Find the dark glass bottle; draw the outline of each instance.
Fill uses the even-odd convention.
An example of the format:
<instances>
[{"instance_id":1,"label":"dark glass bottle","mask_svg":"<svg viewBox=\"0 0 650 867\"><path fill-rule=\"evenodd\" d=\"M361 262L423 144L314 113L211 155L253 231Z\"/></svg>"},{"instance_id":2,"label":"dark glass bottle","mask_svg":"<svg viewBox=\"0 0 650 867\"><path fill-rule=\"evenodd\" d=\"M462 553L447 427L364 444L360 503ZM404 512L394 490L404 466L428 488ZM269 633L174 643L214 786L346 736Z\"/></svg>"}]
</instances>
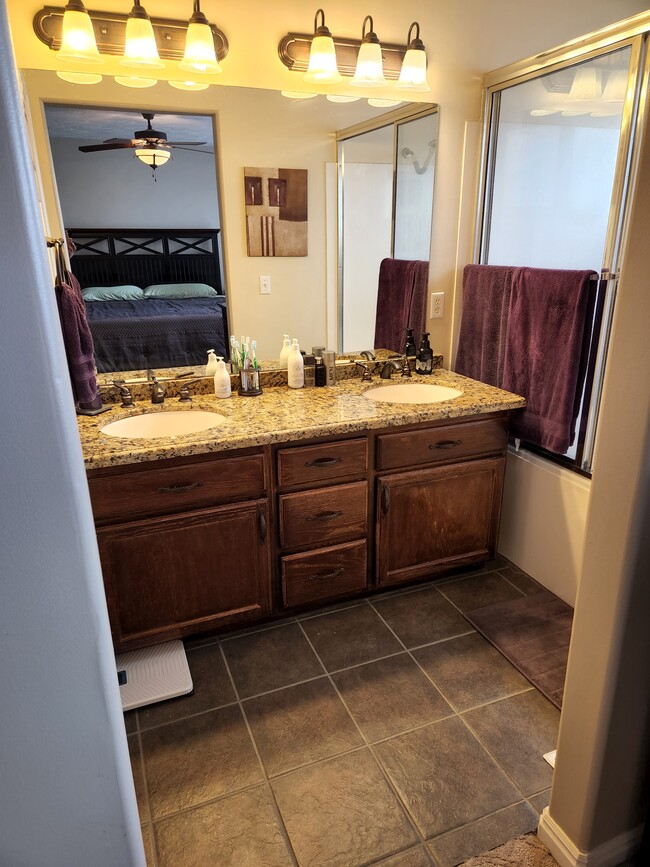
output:
<instances>
[{"instance_id":1,"label":"dark glass bottle","mask_svg":"<svg viewBox=\"0 0 650 867\"><path fill-rule=\"evenodd\" d=\"M315 387L324 387L326 384L326 370L323 361L322 357L318 356L315 360Z\"/></svg>"},{"instance_id":2,"label":"dark glass bottle","mask_svg":"<svg viewBox=\"0 0 650 867\"><path fill-rule=\"evenodd\" d=\"M431 374L433 369L433 353L429 341L429 332L425 332L422 336L420 346L417 352L415 369L418 374Z\"/></svg>"},{"instance_id":3,"label":"dark glass bottle","mask_svg":"<svg viewBox=\"0 0 650 867\"><path fill-rule=\"evenodd\" d=\"M413 329L407 328L406 330L404 346L403 350L403 354L407 357L416 357L417 351L413 333Z\"/></svg>"}]
</instances>

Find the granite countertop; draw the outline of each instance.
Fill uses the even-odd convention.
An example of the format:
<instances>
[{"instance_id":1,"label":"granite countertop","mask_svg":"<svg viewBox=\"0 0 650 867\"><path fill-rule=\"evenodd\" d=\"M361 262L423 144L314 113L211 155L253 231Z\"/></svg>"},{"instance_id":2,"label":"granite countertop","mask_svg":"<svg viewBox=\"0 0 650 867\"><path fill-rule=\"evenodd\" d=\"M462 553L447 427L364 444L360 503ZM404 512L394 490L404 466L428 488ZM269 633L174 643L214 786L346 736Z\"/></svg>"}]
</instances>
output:
<instances>
[{"instance_id":1,"label":"granite countertop","mask_svg":"<svg viewBox=\"0 0 650 867\"><path fill-rule=\"evenodd\" d=\"M413 376L407 383L443 385L459 389L464 393L453 400L430 404L396 404L375 402L362 395L369 388L390 384L375 377L370 384L359 379L340 381L335 386L294 390L286 387L270 387L259 397L239 397L234 390L230 399L218 399L212 394L196 395L191 404L181 404L172 396L162 405L152 405L150 401L138 402L132 409L124 409L117 405L110 411L93 417L78 417L80 435L86 468L93 469L243 448L395 426L414 424L449 418L454 419L521 408L526 404L524 398L439 368L426 377ZM216 412L226 417L226 421L218 427L191 435L146 439L125 439L102 434L100 429L112 421L138 414L165 411L186 411L192 409ZM405 382L397 376L392 381L393 385Z\"/></svg>"}]
</instances>

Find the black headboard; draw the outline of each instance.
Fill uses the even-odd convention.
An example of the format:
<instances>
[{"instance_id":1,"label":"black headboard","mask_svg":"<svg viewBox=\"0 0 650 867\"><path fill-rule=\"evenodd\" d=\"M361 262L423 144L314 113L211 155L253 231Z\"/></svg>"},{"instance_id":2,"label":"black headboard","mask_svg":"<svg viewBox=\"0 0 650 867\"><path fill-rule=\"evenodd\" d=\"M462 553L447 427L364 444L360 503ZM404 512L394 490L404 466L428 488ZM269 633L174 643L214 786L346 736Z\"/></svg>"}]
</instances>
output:
<instances>
[{"instance_id":1,"label":"black headboard","mask_svg":"<svg viewBox=\"0 0 650 867\"><path fill-rule=\"evenodd\" d=\"M68 233L78 249L71 260L72 270L82 287L132 284L144 288L149 285L163 283L200 282L210 285L223 295L220 272L218 242L219 230L179 229L76 229L68 229Z\"/></svg>"}]
</instances>

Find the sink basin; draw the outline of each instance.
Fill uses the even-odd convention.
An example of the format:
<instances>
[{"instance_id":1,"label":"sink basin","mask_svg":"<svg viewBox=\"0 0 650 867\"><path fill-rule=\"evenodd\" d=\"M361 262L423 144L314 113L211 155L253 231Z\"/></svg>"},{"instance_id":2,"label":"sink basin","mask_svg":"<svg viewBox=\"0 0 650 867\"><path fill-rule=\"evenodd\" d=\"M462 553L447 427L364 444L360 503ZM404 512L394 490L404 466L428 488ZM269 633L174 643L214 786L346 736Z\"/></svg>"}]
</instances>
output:
<instances>
[{"instance_id":1,"label":"sink basin","mask_svg":"<svg viewBox=\"0 0 650 867\"><path fill-rule=\"evenodd\" d=\"M450 400L461 396L463 392L449 387L425 383L398 383L371 388L364 392L364 396L372 401L405 404L430 404Z\"/></svg>"},{"instance_id":2,"label":"sink basin","mask_svg":"<svg viewBox=\"0 0 650 867\"><path fill-rule=\"evenodd\" d=\"M193 410L152 412L120 419L109 423L100 429L103 434L111 436L132 439L170 437L197 433L220 425L226 420L225 416L213 412Z\"/></svg>"}]
</instances>

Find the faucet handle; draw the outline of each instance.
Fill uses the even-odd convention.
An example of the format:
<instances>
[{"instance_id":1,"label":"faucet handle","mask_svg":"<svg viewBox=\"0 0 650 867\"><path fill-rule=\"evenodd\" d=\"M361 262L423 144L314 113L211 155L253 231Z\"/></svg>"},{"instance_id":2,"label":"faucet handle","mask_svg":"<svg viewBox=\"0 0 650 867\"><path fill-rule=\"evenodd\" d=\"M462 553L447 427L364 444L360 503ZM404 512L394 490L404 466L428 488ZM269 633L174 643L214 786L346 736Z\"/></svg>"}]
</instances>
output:
<instances>
[{"instance_id":1,"label":"faucet handle","mask_svg":"<svg viewBox=\"0 0 650 867\"><path fill-rule=\"evenodd\" d=\"M363 372L362 381L367 382L372 382L372 376L371 371L367 363L355 360L355 364L362 368Z\"/></svg>"},{"instance_id":2,"label":"faucet handle","mask_svg":"<svg viewBox=\"0 0 650 867\"><path fill-rule=\"evenodd\" d=\"M409 362L409 357L405 355L403 359L403 364L401 372L401 378L412 378L412 374Z\"/></svg>"},{"instance_id":3,"label":"faucet handle","mask_svg":"<svg viewBox=\"0 0 650 867\"><path fill-rule=\"evenodd\" d=\"M124 380L113 380L113 385L118 389L122 402L121 404L122 408L128 408L134 406L134 401L132 393L130 389L126 384Z\"/></svg>"},{"instance_id":4,"label":"faucet handle","mask_svg":"<svg viewBox=\"0 0 650 867\"><path fill-rule=\"evenodd\" d=\"M199 378L195 378L190 380L183 380L183 383L180 388L179 393L179 402L191 402L192 400L190 389L191 385L201 380Z\"/></svg>"}]
</instances>

